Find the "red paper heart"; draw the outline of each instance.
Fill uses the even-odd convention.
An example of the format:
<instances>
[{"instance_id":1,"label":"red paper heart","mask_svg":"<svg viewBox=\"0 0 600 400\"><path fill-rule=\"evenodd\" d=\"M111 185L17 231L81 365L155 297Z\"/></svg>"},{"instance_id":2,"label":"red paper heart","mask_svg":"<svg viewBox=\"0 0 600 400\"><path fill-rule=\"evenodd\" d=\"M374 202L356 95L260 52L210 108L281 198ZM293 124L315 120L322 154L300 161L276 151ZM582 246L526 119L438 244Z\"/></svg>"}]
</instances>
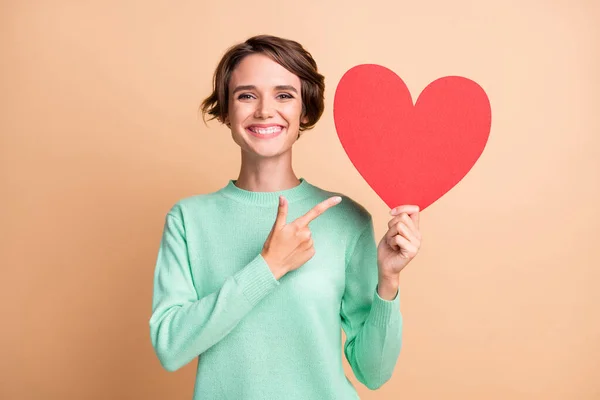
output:
<instances>
[{"instance_id":1,"label":"red paper heart","mask_svg":"<svg viewBox=\"0 0 600 400\"><path fill-rule=\"evenodd\" d=\"M424 89L414 106L409 91L400 77L387 68L372 64L354 66L344 74L336 89L333 109L335 126L342 145L351 161L366 181L390 208L405 204L416 204L423 210L450 190L468 173L480 156L488 140L491 124L491 109L487 95L477 83L464 77L448 76L435 80Z\"/></svg>"}]
</instances>

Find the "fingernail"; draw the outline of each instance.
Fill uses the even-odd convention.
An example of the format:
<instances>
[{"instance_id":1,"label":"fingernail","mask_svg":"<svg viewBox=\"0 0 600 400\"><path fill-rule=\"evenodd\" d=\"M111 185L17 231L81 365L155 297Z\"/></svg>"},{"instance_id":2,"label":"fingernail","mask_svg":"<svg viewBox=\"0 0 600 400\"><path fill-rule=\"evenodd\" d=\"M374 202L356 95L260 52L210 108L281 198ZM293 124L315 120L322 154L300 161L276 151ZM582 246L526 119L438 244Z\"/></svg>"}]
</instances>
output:
<instances>
[{"instance_id":1,"label":"fingernail","mask_svg":"<svg viewBox=\"0 0 600 400\"><path fill-rule=\"evenodd\" d=\"M395 208L391 210L390 213L392 215L396 215L397 213L397 209Z\"/></svg>"},{"instance_id":2,"label":"fingernail","mask_svg":"<svg viewBox=\"0 0 600 400\"><path fill-rule=\"evenodd\" d=\"M339 196L335 196L337 197L334 197L334 202L337 203L341 202L342 200L343 199Z\"/></svg>"}]
</instances>

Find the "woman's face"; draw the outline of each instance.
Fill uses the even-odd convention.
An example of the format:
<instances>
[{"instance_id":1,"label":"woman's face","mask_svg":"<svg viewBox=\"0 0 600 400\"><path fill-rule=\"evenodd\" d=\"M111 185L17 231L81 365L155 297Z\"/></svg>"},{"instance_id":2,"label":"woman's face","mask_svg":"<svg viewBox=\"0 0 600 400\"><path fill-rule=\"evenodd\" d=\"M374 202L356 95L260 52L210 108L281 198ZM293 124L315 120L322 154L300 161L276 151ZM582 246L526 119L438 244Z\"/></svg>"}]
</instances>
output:
<instances>
[{"instance_id":1,"label":"woman's face","mask_svg":"<svg viewBox=\"0 0 600 400\"><path fill-rule=\"evenodd\" d=\"M300 78L263 54L252 54L244 58L233 71L229 85L229 99L228 116L226 120L230 127L234 141L245 151L260 157L270 157L277 156L289 150L298 137L299 127L302 110L301 83Z\"/></svg>"}]
</instances>

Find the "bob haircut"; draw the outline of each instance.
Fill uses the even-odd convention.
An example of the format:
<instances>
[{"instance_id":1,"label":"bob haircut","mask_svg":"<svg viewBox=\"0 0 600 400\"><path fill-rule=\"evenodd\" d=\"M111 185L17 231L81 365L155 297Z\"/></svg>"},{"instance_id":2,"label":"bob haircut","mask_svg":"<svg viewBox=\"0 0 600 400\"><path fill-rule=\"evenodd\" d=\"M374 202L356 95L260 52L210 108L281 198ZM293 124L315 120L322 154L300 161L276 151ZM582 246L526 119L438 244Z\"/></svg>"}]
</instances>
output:
<instances>
[{"instance_id":1,"label":"bob haircut","mask_svg":"<svg viewBox=\"0 0 600 400\"><path fill-rule=\"evenodd\" d=\"M318 72L316 63L309 52L304 49L302 45L295 41L268 35L260 35L249 38L244 42L233 46L228 49L220 61L214 73L213 80L213 92L201 103L201 109L204 121L207 114L211 116L209 120L216 119L222 123L224 123L228 114L229 98L229 86L231 74L244 57L253 54L264 54L300 78L301 83L302 119L306 118L306 123L300 122L300 131L313 128L322 115L324 108L324 76Z\"/></svg>"}]
</instances>

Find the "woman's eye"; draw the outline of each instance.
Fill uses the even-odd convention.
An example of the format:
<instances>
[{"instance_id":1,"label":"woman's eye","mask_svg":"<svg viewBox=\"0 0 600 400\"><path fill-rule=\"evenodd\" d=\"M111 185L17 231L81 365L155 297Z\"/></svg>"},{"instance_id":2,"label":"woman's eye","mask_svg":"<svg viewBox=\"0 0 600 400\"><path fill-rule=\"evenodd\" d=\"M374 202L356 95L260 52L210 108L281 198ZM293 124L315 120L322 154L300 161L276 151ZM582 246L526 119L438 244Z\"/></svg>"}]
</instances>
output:
<instances>
[{"instance_id":1,"label":"woman's eye","mask_svg":"<svg viewBox=\"0 0 600 400\"><path fill-rule=\"evenodd\" d=\"M239 100L247 100L252 99L255 97L251 94L246 94L248 93L244 94L240 94L238 97ZM295 98L291 95L287 93L282 93L278 95L277 94L277 98L282 99L291 99Z\"/></svg>"}]
</instances>

